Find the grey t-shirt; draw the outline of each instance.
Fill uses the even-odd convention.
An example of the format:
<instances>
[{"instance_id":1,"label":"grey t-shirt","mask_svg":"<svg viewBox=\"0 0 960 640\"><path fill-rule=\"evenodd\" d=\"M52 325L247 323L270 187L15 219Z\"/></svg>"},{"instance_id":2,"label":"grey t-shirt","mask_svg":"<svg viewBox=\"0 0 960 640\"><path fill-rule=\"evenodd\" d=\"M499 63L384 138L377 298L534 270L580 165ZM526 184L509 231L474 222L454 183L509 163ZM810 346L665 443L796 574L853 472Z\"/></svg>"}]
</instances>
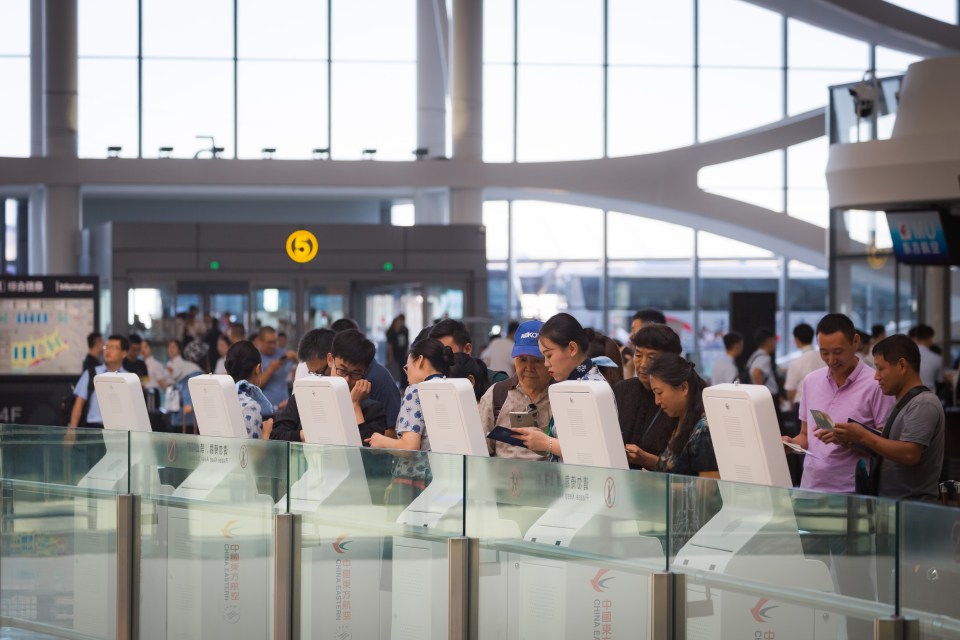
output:
<instances>
[{"instance_id":1,"label":"grey t-shirt","mask_svg":"<svg viewBox=\"0 0 960 640\"><path fill-rule=\"evenodd\" d=\"M919 461L916 465L900 464L888 459L883 461L880 468L879 496L899 499L938 498L938 484L943 461L944 451L945 414L938 397L929 391L918 395L903 408L894 421L889 436L890 440L916 443L925 447Z\"/></svg>"}]
</instances>

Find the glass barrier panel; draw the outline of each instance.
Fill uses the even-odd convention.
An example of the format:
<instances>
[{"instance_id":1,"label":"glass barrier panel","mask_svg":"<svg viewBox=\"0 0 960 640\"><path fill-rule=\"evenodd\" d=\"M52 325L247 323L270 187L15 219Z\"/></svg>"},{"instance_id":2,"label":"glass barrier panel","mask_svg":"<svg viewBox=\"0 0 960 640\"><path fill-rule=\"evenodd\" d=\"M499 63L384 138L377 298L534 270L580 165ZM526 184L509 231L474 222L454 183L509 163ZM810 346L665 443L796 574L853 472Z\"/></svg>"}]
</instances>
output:
<instances>
[{"instance_id":1,"label":"glass barrier panel","mask_svg":"<svg viewBox=\"0 0 960 640\"><path fill-rule=\"evenodd\" d=\"M648 638L650 573L666 571L667 475L511 459L467 457L466 535L480 541L479 561L478 632L480 638Z\"/></svg>"},{"instance_id":2,"label":"glass barrier panel","mask_svg":"<svg viewBox=\"0 0 960 640\"><path fill-rule=\"evenodd\" d=\"M901 538L900 590L901 616L919 619L921 640L960 639L960 604L957 597L960 592L960 509L916 502L904 502L901 506Z\"/></svg>"},{"instance_id":3,"label":"glass barrier panel","mask_svg":"<svg viewBox=\"0 0 960 640\"><path fill-rule=\"evenodd\" d=\"M141 496L140 637L149 640L171 638L199 638L241 640L260 640L272 636L274 555L273 516L286 511L288 443L156 433L131 433L132 492Z\"/></svg>"},{"instance_id":4,"label":"glass barrier panel","mask_svg":"<svg viewBox=\"0 0 960 640\"><path fill-rule=\"evenodd\" d=\"M291 444L290 512L302 514L301 603L300 638L351 638L369 640L396 638L441 639L447 637L449 585L448 564L448 538L463 536L463 460L461 456L352 447Z\"/></svg>"},{"instance_id":5,"label":"glass barrier panel","mask_svg":"<svg viewBox=\"0 0 960 640\"><path fill-rule=\"evenodd\" d=\"M74 637L112 639L116 637L117 543L116 494L110 491L5 479L2 484L0 527L2 538L0 568L0 638L23 638Z\"/></svg>"},{"instance_id":6,"label":"glass barrier panel","mask_svg":"<svg viewBox=\"0 0 960 640\"><path fill-rule=\"evenodd\" d=\"M0 426L0 478L68 486L77 486L128 493L128 451L127 432L84 428L72 429L63 427L4 424Z\"/></svg>"},{"instance_id":7,"label":"glass barrier panel","mask_svg":"<svg viewBox=\"0 0 960 640\"><path fill-rule=\"evenodd\" d=\"M687 591L685 609L687 639L748 637L845 638L872 638L874 618L895 616L896 534L897 502L851 495L838 495L671 475L670 500L670 566L674 572L686 574Z\"/></svg>"}]
</instances>

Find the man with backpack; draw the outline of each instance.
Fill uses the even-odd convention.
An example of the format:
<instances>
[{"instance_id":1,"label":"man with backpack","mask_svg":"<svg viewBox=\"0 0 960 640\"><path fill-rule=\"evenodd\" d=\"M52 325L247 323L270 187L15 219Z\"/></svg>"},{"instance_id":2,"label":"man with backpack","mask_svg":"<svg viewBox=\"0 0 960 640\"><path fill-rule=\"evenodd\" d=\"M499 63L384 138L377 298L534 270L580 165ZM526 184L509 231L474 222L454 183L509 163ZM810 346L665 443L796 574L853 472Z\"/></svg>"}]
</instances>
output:
<instances>
[{"instance_id":1,"label":"man with backpack","mask_svg":"<svg viewBox=\"0 0 960 640\"><path fill-rule=\"evenodd\" d=\"M548 387L552 379L545 365L538 343L539 331L544 322L532 320L520 324L515 334L512 352L516 375L492 385L480 400L479 411L486 434L496 426L511 427L511 413L526 413L536 426L545 431L552 417L548 392ZM504 458L517 458L533 460L545 460L549 457L526 448L488 439L488 446L492 455Z\"/></svg>"}]
</instances>

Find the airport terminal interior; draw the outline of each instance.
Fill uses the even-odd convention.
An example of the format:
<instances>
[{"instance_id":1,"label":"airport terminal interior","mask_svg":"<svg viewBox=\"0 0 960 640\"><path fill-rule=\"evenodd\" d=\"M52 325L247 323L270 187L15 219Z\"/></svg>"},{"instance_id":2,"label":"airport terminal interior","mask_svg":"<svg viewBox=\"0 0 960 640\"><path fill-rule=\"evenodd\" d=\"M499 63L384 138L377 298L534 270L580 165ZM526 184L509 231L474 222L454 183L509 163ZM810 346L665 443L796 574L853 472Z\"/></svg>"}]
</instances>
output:
<instances>
[{"instance_id":1,"label":"airport terminal interior","mask_svg":"<svg viewBox=\"0 0 960 640\"><path fill-rule=\"evenodd\" d=\"M0 639L95 639L678 639L946 640L960 633L960 0L0 0Z\"/></svg>"}]
</instances>

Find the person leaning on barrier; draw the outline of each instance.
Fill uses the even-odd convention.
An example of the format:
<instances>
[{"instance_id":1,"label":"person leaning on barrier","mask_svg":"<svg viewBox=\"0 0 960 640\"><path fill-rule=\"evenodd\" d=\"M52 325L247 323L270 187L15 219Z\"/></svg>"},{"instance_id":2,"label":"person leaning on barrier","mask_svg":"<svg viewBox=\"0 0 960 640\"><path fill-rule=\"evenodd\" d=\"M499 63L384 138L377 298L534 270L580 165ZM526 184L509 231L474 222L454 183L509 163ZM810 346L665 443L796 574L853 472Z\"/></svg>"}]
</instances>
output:
<instances>
[{"instance_id":1,"label":"person leaning on barrier","mask_svg":"<svg viewBox=\"0 0 960 640\"><path fill-rule=\"evenodd\" d=\"M519 325L514 335L512 353L516 375L507 380L501 381L491 386L479 401L479 413L486 434L496 426L510 427L510 413L521 412L532 414L538 429L545 431L552 417L548 389L552 379L545 365L538 343L539 331L543 324L540 320L530 320ZM541 461L548 458L539 452L498 441L487 439L491 455L502 458L515 458Z\"/></svg>"},{"instance_id":2,"label":"person leaning on barrier","mask_svg":"<svg viewBox=\"0 0 960 640\"><path fill-rule=\"evenodd\" d=\"M943 463L945 418L944 410L937 395L922 384L919 373L921 356L917 345L908 337L898 334L878 342L872 350L876 366L875 377L884 395L895 397L897 402L887 419L882 435L855 423L836 422L832 432L823 432L820 439L828 443L834 442L846 446L862 446L876 454L869 477L878 496L890 498L934 500L938 498L938 482Z\"/></svg>"},{"instance_id":3,"label":"person leaning on barrier","mask_svg":"<svg viewBox=\"0 0 960 640\"><path fill-rule=\"evenodd\" d=\"M634 348L634 365L639 376L622 381L612 387L617 405L619 423L629 465L636 469L643 468L638 457L642 450L658 457L667 446L678 422L665 413L658 405L650 388L650 379L644 369L664 353L679 355L682 351L681 341L675 331L665 324L651 324L642 328L630 337Z\"/></svg>"},{"instance_id":4,"label":"person leaning on barrier","mask_svg":"<svg viewBox=\"0 0 960 640\"><path fill-rule=\"evenodd\" d=\"M704 409L702 397L706 383L696 372L695 365L678 355L664 352L643 369L649 378L652 391L660 408L670 417L676 419L676 426L665 449L658 455L640 450L634 458L646 469L685 475L719 478L717 462Z\"/></svg>"},{"instance_id":5,"label":"person leaning on barrier","mask_svg":"<svg viewBox=\"0 0 960 640\"><path fill-rule=\"evenodd\" d=\"M311 329L302 337L298 349L298 358L309 374L324 376L330 374L328 359L335 334L331 329ZM296 394L293 394L287 404L277 415L269 439L302 442L304 438L296 400Z\"/></svg>"}]
</instances>

